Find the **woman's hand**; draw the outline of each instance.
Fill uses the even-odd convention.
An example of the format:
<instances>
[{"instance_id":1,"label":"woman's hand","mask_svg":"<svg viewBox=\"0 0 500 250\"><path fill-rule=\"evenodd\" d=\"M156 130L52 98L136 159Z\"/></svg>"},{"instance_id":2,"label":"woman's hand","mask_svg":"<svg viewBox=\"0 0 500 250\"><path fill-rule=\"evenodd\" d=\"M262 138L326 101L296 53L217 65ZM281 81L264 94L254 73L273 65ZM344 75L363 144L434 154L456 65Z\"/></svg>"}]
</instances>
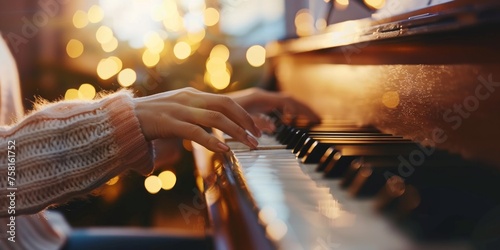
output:
<instances>
[{"instance_id":1,"label":"woman's hand","mask_svg":"<svg viewBox=\"0 0 500 250\"><path fill-rule=\"evenodd\" d=\"M311 124L315 124L320 122L320 117L311 109L306 105L295 99L283 93L266 91L258 88L250 88L248 89L234 92L227 94L232 98L246 110L253 114L255 113L266 114L271 112L277 110L283 114L283 118L285 122L292 123L298 118L304 119Z\"/></svg>"},{"instance_id":2,"label":"woman's hand","mask_svg":"<svg viewBox=\"0 0 500 250\"><path fill-rule=\"evenodd\" d=\"M161 93L154 95L135 99L136 106L135 111L146 139L151 140L162 138L171 138L178 137L194 141L215 152L224 152L229 150L229 147L205 131L201 126L217 128L252 148L256 148L258 144L256 140L247 134L245 130L249 131L255 136L260 137L261 133L249 114L239 105L228 96L217 95L202 92L192 88L183 88L183 89Z\"/></svg>"}]
</instances>

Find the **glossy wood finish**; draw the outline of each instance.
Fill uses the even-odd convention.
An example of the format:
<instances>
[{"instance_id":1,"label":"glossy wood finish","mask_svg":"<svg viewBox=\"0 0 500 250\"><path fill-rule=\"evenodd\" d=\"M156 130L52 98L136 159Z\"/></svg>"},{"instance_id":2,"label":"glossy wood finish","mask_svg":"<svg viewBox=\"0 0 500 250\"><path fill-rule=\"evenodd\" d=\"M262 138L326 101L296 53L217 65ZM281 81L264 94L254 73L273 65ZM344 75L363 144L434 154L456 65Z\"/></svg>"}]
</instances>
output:
<instances>
[{"instance_id":1,"label":"glossy wood finish","mask_svg":"<svg viewBox=\"0 0 500 250\"><path fill-rule=\"evenodd\" d=\"M500 147L498 143L500 136L500 115L498 111L500 104L500 24L498 18L480 19L486 12L464 7L460 9L454 20L466 26L450 24L445 28L441 27L439 32L431 32L420 28L421 32L401 37L392 37L385 39L373 37L365 42L338 46L332 38L329 47L324 35L319 35L316 48L310 43L315 37L277 43L270 47L272 64L275 71L278 89L291 95L309 104L325 118L331 118L353 120L360 124L372 124L384 132L401 135L419 142L459 153L467 158L477 159L495 166L500 166ZM499 17L493 14L500 9L499 3L487 8L491 16ZM475 16L474 21L461 20L467 17ZM432 19L427 25L432 28Z\"/></svg>"}]
</instances>

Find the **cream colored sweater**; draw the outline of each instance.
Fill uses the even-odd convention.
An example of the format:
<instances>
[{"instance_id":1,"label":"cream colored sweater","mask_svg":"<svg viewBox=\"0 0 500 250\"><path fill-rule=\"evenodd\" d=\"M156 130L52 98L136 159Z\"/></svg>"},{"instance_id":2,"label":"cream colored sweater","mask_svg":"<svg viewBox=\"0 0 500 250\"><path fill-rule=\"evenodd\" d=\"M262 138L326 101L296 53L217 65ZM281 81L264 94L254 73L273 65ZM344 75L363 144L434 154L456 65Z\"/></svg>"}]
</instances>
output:
<instances>
[{"instance_id":1,"label":"cream colored sweater","mask_svg":"<svg viewBox=\"0 0 500 250\"><path fill-rule=\"evenodd\" d=\"M87 193L103 184L111 178L127 170L133 170L145 175L153 170L151 144L145 140L134 112L134 103L131 93L123 90L96 101L66 101L45 105L12 125L0 127L0 230L0 248L27 249L37 246L43 246L47 249L55 249L63 243L64 236L52 228L42 211L47 207ZM19 103L16 91L17 86L16 77L0 77L0 96L1 100L0 112L3 122L11 120L7 115L18 115ZM4 42L0 38L0 76L8 74L4 65L11 65L15 71L15 66ZM16 243L9 242L5 237L10 216L16 216ZM15 207L13 210L10 196L15 191ZM15 104L8 100L16 100Z\"/></svg>"},{"instance_id":2,"label":"cream colored sweater","mask_svg":"<svg viewBox=\"0 0 500 250\"><path fill-rule=\"evenodd\" d=\"M151 151L141 131L138 120L134 113L134 107L130 93L120 92L93 103L73 102L62 102L46 106L30 115L14 126L0 128L0 178L0 197L6 197L10 191L6 188L11 187L8 181L8 155L15 156L15 174L13 184L16 192L16 214L30 214L35 213L54 203L63 202L70 198L87 193L104 183L113 177L129 169L133 169L143 174L148 174L152 169ZM8 204L3 201L0 205L0 216L7 216ZM12 150L6 151L10 145Z\"/></svg>"}]
</instances>

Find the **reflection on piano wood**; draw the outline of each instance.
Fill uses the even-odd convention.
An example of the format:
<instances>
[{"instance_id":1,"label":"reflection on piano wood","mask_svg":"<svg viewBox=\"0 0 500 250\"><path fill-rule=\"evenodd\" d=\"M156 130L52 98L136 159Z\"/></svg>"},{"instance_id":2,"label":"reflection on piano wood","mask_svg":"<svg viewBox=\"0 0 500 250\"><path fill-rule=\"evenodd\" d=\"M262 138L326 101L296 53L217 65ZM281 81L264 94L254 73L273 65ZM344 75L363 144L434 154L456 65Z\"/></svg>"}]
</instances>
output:
<instances>
[{"instance_id":1,"label":"reflection on piano wood","mask_svg":"<svg viewBox=\"0 0 500 250\"><path fill-rule=\"evenodd\" d=\"M235 142L229 142L233 152L223 155L214 155L204 163L198 146L195 155L198 168L205 181L205 190L216 249L500 249L500 116L498 112L500 101L500 5L497 1L472 1L460 0L380 20L363 20L333 25L324 34L274 43L268 49L276 80L276 89L287 93L308 104L324 118L324 123L314 128L282 126L275 137L262 137L260 150L251 151Z\"/></svg>"}]
</instances>

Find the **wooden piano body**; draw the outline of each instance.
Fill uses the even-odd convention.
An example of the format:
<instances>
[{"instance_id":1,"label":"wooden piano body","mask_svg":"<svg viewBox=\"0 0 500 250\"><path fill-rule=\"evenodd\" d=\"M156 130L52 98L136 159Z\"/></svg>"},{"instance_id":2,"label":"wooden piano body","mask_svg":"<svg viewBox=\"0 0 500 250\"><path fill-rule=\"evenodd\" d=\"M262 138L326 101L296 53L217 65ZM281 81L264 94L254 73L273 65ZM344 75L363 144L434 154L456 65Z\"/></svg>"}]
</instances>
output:
<instances>
[{"instance_id":1,"label":"wooden piano body","mask_svg":"<svg viewBox=\"0 0 500 250\"><path fill-rule=\"evenodd\" d=\"M385 133L400 135L426 145L461 155L464 159L477 161L494 170L500 172L500 57L500 3L496 1L455 1L379 20L357 20L333 25L321 34L272 43L267 48L271 66L275 75L274 88L307 103L325 119L349 120L361 125L372 125ZM259 208L252 201L252 192L248 190L233 155L206 155L196 146L195 157L201 175L205 181L204 189L211 217L211 229L214 235L214 241L216 249L272 249L277 247L259 221ZM493 238L498 243L499 227L495 224L489 232L489 239ZM499 222L500 208L488 214ZM485 244L483 249L491 249L491 244Z\"/></svg>"}]
</instances>

